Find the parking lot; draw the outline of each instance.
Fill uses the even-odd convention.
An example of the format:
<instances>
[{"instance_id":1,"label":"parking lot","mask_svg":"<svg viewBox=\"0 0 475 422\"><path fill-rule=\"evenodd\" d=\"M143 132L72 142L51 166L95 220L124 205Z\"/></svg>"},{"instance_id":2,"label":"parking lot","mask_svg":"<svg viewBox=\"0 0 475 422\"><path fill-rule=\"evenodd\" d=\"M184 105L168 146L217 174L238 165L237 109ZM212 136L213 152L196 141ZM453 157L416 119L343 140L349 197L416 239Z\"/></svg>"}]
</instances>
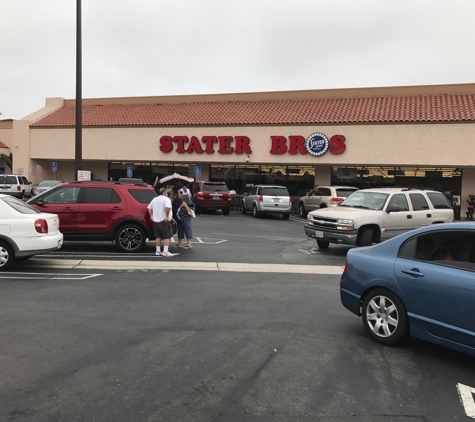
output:
<instances>
[{"instance_id":1,"label":"parking lot","mask_svg":"<svg viewBox=\"0 0 475 422\"><path fill-rule=\"evenodd\" d=\"M108 420L119 421L287 421L363 422L472 420L470 395L475 384L475 364L471 357L413 339L401 347L383 347L367 338L360 319L342 308L339 296L339 281L349 247L333 245L321 252L313 241L305 236L302 219L258 218L233 212L228 216L210 213L193 219L194 241L192 250L171 249L181 254L172 258L155 258L153 241L139 254L122 254L110 243L67 242L61 250L16 264L9 273L0 273L1 347L0 356L0 421L33 421Z\"/></svg>"}]
</instances>

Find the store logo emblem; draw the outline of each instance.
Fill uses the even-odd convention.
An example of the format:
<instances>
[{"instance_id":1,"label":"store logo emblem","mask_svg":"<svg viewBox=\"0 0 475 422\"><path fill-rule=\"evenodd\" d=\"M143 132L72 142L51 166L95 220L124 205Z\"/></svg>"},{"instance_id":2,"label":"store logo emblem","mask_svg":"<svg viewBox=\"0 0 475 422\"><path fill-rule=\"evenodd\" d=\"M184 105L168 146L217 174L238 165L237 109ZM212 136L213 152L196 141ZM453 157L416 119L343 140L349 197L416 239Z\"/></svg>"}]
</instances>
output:
<instances>
[{"instance_id":1,"label":"store logo emblem","mask_svg":"<svg viewBox=\"0 0 475 422\"><path fill-rule=\"evenodd\" d=\"M320 156L324 154L328 151L330 144L328 137L322 133L316 131L307 138L305 143L305 147L309 154L316 156Z\"/></svg>"}]
</instances>

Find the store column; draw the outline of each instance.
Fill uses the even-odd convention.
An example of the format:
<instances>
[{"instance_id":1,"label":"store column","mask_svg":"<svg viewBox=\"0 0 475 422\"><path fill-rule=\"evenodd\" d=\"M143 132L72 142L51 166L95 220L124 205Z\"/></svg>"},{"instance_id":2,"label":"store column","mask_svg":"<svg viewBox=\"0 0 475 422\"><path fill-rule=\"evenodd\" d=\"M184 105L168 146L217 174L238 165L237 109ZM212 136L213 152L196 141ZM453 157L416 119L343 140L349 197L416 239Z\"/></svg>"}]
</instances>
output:
<instances>
[{"instance_id":1,"label":"store column","mask_svg":"<svg viewBox=\"0 0 475 422\"><path fill-rule=\"evenodd\" d=\"M460 215L462 221L466 219L469 203L470 198L469 195L475 195L475 168L463 168L462 173L462 178L461 201L461 217Z\"/></svg>"},{"instance_id":2,"label":"store column","mask_svg":"<svg viewBox=\"0 0 475 422\"><path fill-rule=\"evenodd\" d=\"M330 165L318 165L320 166L315 166L315 181L314 186L321 185L330 185L331 183L331 172L332 166Z\"/></svg>"}]
</instances>

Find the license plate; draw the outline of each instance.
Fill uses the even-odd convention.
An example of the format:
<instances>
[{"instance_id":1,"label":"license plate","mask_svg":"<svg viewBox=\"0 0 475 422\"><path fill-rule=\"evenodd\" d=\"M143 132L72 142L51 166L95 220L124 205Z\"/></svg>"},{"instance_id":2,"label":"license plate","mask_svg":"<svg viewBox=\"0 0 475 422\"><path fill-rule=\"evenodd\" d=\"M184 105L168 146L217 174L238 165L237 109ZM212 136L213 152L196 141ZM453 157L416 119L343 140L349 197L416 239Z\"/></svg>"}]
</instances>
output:
<instances>
[{"instance_id":1,"label":"license plate","mask_svg":"<svg viewBox=\"0 0 475 422\"><path fill-rule=\"evenodd\" d=\"M214 200L220 199L220 196L218 195L212 195L212 199L216 199Z\"/></svg>"},{"instance_id":2,"label":"license plate","mask_svg":"<svg viewBox=\"0 0 475 422\"><path fill-rule=\"evenodd\" d=\"M324 235L322 231L315 231L315 236L318 238L324 238Z\"/></svg>"}]
</instances>

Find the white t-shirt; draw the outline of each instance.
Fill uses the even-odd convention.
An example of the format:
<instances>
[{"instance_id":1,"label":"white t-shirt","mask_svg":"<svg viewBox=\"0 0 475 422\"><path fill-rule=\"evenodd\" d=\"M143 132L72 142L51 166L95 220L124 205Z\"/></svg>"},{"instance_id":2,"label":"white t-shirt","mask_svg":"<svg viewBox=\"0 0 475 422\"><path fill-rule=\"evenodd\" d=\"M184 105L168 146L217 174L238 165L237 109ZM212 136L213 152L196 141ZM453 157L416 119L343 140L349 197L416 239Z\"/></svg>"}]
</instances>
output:
<instances>
[{"instance_id":1,"label":"white t-shirt","mask_svg":"<svg viewBox=\"0 0 475 422\"><path fill-rule=\"evenodd\" d=\"M190 198L191 197L191 193L189 189L187 187L183 187L180 189L180 193L181 192L183 196Z\"/></svg>"},{"instance_id":2,"label":"white t-shirt","mask_svg":"<svg viewBox=\"0 0 475 422\"><path fill-rule=\"evenodd\" d=\"M171 201L169 197L164 195L159 195L153 199L147 208L152 210L152 217L154 222L160 222L164 220L166 216L165 208L170 208L168 218L169 222L172 219L173 215Z\"/></svg>"}]
</instances>

